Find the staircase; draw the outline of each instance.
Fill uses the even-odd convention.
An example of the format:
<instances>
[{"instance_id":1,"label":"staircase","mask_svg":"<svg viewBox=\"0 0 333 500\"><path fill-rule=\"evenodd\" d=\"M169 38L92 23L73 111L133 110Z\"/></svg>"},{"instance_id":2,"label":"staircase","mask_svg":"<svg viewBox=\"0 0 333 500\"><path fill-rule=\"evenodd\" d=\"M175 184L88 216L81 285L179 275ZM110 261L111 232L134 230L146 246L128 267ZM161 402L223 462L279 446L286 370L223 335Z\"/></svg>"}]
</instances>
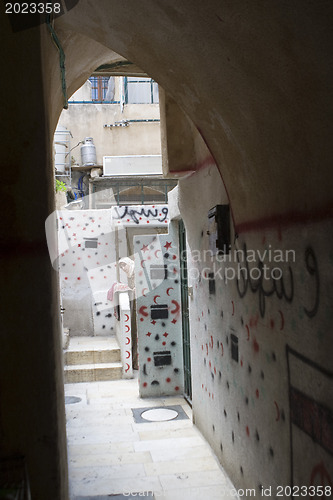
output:
<instances>
[{"instance_id":1,"label":"staircase","mask_svg":"<svg viewBox=\"0 0 333 500\"><path fill-rule=\"evenodd\" d=\"M114 380L122 378L122 365L120 359L120 349L116 337L71 337L67 348L64 352L64 379L65 383L70 383L89 382Z\"/></svg>"}]
</instances>

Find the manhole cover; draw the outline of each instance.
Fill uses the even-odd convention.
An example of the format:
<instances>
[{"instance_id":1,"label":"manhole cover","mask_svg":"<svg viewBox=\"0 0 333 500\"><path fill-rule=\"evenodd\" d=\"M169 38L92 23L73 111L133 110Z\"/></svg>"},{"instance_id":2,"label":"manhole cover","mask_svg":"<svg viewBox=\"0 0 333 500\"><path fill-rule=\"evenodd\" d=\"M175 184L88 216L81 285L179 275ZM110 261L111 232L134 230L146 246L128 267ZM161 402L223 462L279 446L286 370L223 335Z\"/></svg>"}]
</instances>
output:
<instances>
[{"instance_id":1,"label":"manhole cover","mask_svg":"<svg viewBox=\"0 0 333 500\"><path fill-rule=\"evenodd\" d=\"M165 408L159 408L157 409L152 409L144 411L141 415L142 418L149 421L154 422L166 421L175 419L178 415L178 412L174 410Z\"/></svg>"},{"instance_id":2,"label":"manhole cover","mask_svg":"<svg viewBox=\"0 0 333 500\"><path fill-rule=\"evenodd\" d=\"M80 402L82 399L78 397L72 396L66 396L65 399L65 404L74 404Z\"/></svg>"},{"instance_id":3,"label":"manhole cover","mask_svg":"<svg viewBox=\"0 0 333 500\"><path fill-rule=\"evenodd\" d=\"M137 408L132 408L133 416L135 423L144 423L166 421L174 421L181 420L189 418L185 412L181 405L170 405L168 406L147 407Z\"/></svg>"}]
</instances>

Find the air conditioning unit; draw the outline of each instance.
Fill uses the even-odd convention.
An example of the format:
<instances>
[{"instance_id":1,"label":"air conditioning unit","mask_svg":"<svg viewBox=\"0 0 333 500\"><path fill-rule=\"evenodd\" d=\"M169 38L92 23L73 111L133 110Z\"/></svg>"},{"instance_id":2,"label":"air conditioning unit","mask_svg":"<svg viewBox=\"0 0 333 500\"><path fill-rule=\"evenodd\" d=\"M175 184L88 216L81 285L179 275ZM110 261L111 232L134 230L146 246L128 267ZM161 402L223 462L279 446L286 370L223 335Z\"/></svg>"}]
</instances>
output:
<instances>
[{"instance_id":1,"label":"air conditioning unit","mask_svg":"<svg viewBox=\"0 0 333 500\"><path fill-rule=\"evenodd\" d=\"M103 156L103 176L127 176L150 175L157 175L162 174L162 155L128 155L124 156Z\"/></svg>"}]
</instances>

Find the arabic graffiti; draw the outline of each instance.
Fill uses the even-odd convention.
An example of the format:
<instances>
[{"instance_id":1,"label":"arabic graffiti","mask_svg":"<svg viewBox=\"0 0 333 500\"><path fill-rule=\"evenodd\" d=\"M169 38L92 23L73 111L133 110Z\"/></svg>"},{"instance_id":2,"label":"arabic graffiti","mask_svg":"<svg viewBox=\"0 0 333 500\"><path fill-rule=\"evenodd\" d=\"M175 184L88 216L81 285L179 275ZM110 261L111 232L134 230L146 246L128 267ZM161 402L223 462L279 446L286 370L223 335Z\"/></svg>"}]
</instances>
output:
<instances>
[{"instance_id":1,"label":"arabic graffiti","mask_svg":"<svg viewBox=\"0 0 333 500\"><path fill-rule=\"evenodd\" d=\"M295 287L293 270L290 265L284 272L281 271L279 278L272 273L268 280L264 278L265 273L263 272L265 267L263 261L259 259L257 264L258 274L258 279L252 279L248 259L245 258L245 267L240 267L238 278L236 282L237 290L240 298L244 298L249 290L254 294L258 293L259 309L261 317L265 317L266 302L266 298L276 295L280 300L283 299L288 303L292 303L294 296L294 287ZM320 276L316 256L314 250L310 247L306 247L304 254L304 258L306 270L312 278L311 288L314 290L314 298L312 308L303 307L304 311L309 318L313 318L317 313L319 308L320 286ZM245 257L247 254L247 247L244 242L243 250Z\"/></svg>"},{"instance_id":2,"label":"arabic graffiti","mask_svg":"<svg viewBox=\"0 0 333 500\"><path fill-rule=\"evenodd\" d=\"M261 317L264 317L266 305L266 298L275 294L280 299L284 298L287 302L291 303L294 295L294 282L292 269L288 265L289 284L287 293L285 283L286 279L283 274L278 278L272 276L267 280L265 282L270 285L265 287L264 278L264 263L259 259L257 266L259 271L258 275L258 279L255 280L251 278L248 259L245 259L245 268L240 268L239 278L236 282L238 294L242 299L247 293L249 288L253 294L258 292L259 302L259 309ZM247 247L245 242L243 248L245 257L247 254Z\"/></svg>"},{"instance_id":3,"label":"arabic graffiti","mask_svg":"<svg viewBox=\"0 0 333 500\"><path fill-rule=\"evenodd\" d=\"M129 222L130 220L136 224L140 224L143 218L155 220L161 223L166 222L168 217L168 207L164 206L163 207L141 208L137 209L130 206L124 206L118 207L118 206L113 208L116 215L114 218L123 220L126 218L131 218L127 220Z\"/></svg>"}]
</instances>

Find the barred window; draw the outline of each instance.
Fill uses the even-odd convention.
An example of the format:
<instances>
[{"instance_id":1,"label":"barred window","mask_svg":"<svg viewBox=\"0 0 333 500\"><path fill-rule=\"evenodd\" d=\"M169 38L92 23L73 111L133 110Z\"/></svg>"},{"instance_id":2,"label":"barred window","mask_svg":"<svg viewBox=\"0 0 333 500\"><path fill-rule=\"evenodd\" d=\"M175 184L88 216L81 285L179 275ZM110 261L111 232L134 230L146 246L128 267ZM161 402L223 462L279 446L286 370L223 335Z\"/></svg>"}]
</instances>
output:
<instances>
[{"instance_id":1,"label":"barred window","mask_svg":"<svg viewBox=\"0 0 333 500\"><path fill-rule=\"evenodd\" d=\"M155 81L150 78L132 77L125 77L125 104L151 104L159 102L158 85Z\"/></svg>"},{"instance_id":2,"label":"barred window","mask_svg":"<svg viewBox=\"0 0 333 500\"><path fill-rule=\"evenodd\" d=\"M101 102L105 101L108 102L113 100L114 94L111 99L107 95L108 90L109 86L109 77L95 76L97 77L90 77L89 80L91 83L91 99L92 101Z\"/></svg>"}]
</instances>

